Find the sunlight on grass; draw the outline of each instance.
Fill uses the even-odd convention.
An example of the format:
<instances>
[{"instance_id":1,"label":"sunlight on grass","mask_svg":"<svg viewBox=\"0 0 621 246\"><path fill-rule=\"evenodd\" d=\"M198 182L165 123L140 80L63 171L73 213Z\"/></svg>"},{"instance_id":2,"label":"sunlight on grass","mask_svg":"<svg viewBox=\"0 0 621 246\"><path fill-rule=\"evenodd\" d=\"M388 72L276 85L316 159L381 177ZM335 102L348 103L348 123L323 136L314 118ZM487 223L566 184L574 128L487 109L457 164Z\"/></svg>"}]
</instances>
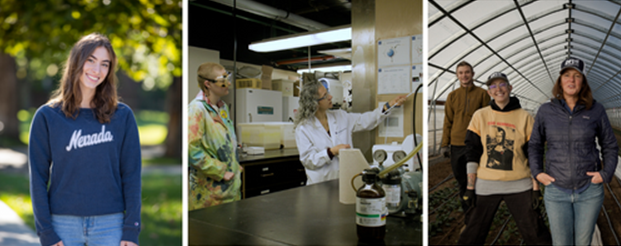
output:
<instances>
[{"instance_id":1,"label":"sunlight on grass","mask_svg":"<svg viewBox=\"0 0 621 246\"><path fill-rule=\"evenodd\" d=\"M167 130L166 126L160 125L151 124L147 125L139 126L140 144L143 145L157 145L163 143L165 139L167 134Z\"/></svg>"},{"instance_id":2,"label":"sunlight on grass","mask_svg":"<svg viewBox=\"0 0 621 246\"><path fill-rule=\"evenodd\" d=\"M149 122L154 123L167 124L169 120L169 116L168 113L160 111L146 110L140 110L142 111L135 112L136 117L138 121Z\"/></svg>"},{"instance_id":3,"label":"sunlight on grass","mask_svg":"<svg viewBox=\"0 0 621 246\"><path fill-rule=\"evenodd\" d=\"M21 195L5 194L0 195L0 199L8 205L11 209L17 213L20 218L22 218L27 225L34 230L35 225L34 224L34 218L31 200L29 195L19 194Z\"/></svg>"},{"instance_id":4,"label":"sunlight on grass","mask_svg":"<svg viewBox=\"0 0 621 246\"><path fill-rule=\"evenodd\" d=\"M26 224L34 230L34 219L31 202L29 191L29 184L27 176L21 175L15 175L1 174L0 172L0 199L18 214Z\"/></svg>"},{"instance_id":5,"label":"sunlight on grass","mask_svg":"<svg viewBox=\"0 0 621 246\"><path fill-rule=\"evenodd\" d=\"M146 226L140 236L141 245L181 245L181 225L182 213L181 190L181 175L175 175L173 176L160 174L155 174L143 177L143 191L142 195L143 199L142 214L143 225Z\"/></svg>"}]
</instances>

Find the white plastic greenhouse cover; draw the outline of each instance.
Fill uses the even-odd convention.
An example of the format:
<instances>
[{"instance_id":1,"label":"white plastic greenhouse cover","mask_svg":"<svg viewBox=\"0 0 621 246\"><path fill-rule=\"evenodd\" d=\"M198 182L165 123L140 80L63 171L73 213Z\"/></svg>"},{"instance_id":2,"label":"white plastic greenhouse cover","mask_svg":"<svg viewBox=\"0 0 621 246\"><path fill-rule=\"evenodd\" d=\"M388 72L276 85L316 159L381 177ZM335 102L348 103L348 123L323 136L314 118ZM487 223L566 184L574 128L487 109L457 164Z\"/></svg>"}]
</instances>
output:
<instances>
[{"instance_id":1,"label":"white plastic greenhouse cover","mask_svg":"<svg viewBox=\"0 0 621 246\"><path fill-rule=\"evenodd\" d=\"M430 124L436 101L445 101L449 92L460 85L455 75L456 64L462 61L468 61L474 68L476 85L486 89L484 82L492 72L500 71L506 74L513 87L512 94L520 99L522 107L534 115L541 104L547 102L552 96L552 86L559 75L561 62L569 56L576 57L584 61L587 80L592 90L594 99L603 104L613 125L621 126L621 33L621 27L619 17L621 13L621 1L597 1L555 0L535 1L531 0L509 1L458 1L428 0L429 26L429 70Z\"/></svg>"}]
</instances>

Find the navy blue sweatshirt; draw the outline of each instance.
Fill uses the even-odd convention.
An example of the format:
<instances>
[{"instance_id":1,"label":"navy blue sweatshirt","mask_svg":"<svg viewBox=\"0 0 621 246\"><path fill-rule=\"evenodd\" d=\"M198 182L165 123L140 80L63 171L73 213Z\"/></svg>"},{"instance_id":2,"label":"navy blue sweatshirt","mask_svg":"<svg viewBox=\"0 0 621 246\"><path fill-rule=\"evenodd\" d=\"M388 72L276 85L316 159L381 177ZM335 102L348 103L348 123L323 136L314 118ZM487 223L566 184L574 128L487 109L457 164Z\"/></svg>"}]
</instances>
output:
<instances>
[{"instance_id":1,"label":"navy blue sweatshirt","mask_svg":"<svg viewBox=\"0 0 621 246\"><path fill-rule=\"evenodd\" d=\"M42 245L51 245L61 240L51 224L51 214L82 216L90 216L105 215L124 212L123 233L122 240L138 243L138 235L140 231L141 193L141 156L138 130L131 108L120 102L109 123L101 124L91 109L80 109L77 119L66 118L60 107L44 105L37 110L31 125L29 145L30 189L37 232Z\"/></svg>"}]
</instances>

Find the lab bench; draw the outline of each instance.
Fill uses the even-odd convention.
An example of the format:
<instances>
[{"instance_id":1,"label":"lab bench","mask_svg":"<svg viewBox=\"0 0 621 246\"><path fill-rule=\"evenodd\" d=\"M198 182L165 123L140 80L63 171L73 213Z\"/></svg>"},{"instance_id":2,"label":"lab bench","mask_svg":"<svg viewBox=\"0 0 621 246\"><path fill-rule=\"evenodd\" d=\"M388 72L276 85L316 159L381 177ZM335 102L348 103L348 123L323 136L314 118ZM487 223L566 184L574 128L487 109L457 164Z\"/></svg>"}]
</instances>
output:
<instances>
[{"instance_id":1,"label":"lab bench","mask_svg":"<svg viewBox=\"0 0 621 246\"><path fill-rule=\"evenodd\" d=\"M337 180L330 181L291 189L275 193L232 202L189 212L189 245L357 245L364 245L357 240L355 217L355 204L346 205L339 203L339 189ZM422 224L419 216L402 218L389 216L386 221L386 235L384 241L385 245L422 245Z\"/></svg>"},{"instance_id":2,"label":"lab bench","mask_svg":"<svg viewBox=\"0 0 621 246\"><path fill-rule=\"evenodd\" d=\"M242 184L241 191L243 199L267 194L305 185L307 179L304 167L299 160L298 150L294 148L288 149L268 150L262 155L240 155L239 161L244 169L242 173Z\"/></svg>"}]
</instances>

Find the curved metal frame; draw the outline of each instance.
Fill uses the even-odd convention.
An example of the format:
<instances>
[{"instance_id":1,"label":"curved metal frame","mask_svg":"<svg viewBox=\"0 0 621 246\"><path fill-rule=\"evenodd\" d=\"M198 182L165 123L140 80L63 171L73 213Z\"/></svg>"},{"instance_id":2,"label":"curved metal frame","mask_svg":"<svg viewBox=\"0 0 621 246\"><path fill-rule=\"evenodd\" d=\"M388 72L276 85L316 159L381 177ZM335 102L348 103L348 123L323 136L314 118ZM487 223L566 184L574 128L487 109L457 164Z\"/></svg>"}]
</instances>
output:
<instances>
[{"instance_id":1,"label":"curved metal frame","mask_svg":"<svg viewBox=\"0 0 621 246\"><path fill-rule=\"evenodd\" d=\"M512 95L519 97L523 102L523 108L531 113L535 114L539 106L551 97L551 91L560 70L560 62L570 56L580 57L585 63L585 68L594 97L608 109L610 121L617 125L621 124L621 62L621 45L617 43L621 38L621 32L615 32L615 25L621 25L621 1L610 0L596 7L587 2L570 0L556 6L542 3L543 8L537 9L535 14L528 15L524 6L538 2L534 0L514 0L512 4L503 5L495 11L488 11L486 16L473 22L463 22L455 17L475 0L464 0L442 5L435 0L429 0L430 8L434 7L439 11L429 18L429 31L433 34L433 28L440 23L461 29L451 33L446 33L447 37L428 49L429 78L428 87L430 99L428 123L431 119L432 110L436 110L436 101L444 97L459 83L454 73L455 65L464 59L470 61L476 72L474 80L478 85L482 85L487 74L492 71L505 71L513 86ZM514 17L514 13L522 19L501 27L495 26L483 34L477 29L487 27L488 22L499 21L502 15ZM467 39L476 42L462 50L449 49L454 43L463 42ZM539 20L544 20L533 29L532 23ZM557 15L564 12L568 14L557 20ZM596 8L605 7L612 11L601 11ZM447 50L451 50L451 56L443 55ZM497 41L504 37L502 44ZM521 27L528 31L521 32ZM620 8L612 10L612 6ZM512 38L505 42L506 37Z\"/></svg>"},{"instance_id":2,"label":"curved metal frame","mask_svg":"<svg viewBox=\"0 0 621 246\"><path fill-rule=\"evenodd\" d=\"M551 55L563 50L567 50L566 54L555 55L556 58L577 53L585 53L596 57L587 66L589 71L594 70L589 76L592 82L594 93L603 88L607 89L596 95L605 96L620 90L607 85L611 82L621 82L621 78L617 78L621 71L610 64L621 64L621 59L616 62L599 54L605 54L611 57L619 57L604 48L605 47L621 52L621 47L615 44L605 44L610 35L621 40L621 34L613 33L613 28L616 23L621 12L621 8L615 17L582 5L576 5L570 2L571 6L567 7L552 8L544 12L527 18L522 11L522 7L535 1L530 1L523 3L514 0L514 6L501 9L491 14L486 18L474 24L472 28L467 28L452 15L456 12L474 1L456 3L450 9L446 10L433 0L428 2L440 11L435 19L430 20L429 28L447 16L455 24L461 27L463 31L455 34L431 50L429 58L431 65L431 59L452 44L469 35L480 43L471 47L453 58L447 67L453 67L460 61L480 48L485 46L492 54L480 58L472 67L476 67L486 60L495 55L500 61L486 67L482 73L479 69L477 80L484 74L500 64L505 63L505 68L511 70L507 76L518 75L512 82L515 94L529 93L532 98L533 89L522 85L529 84L545 95L544 89L534 84L531 78L535 77L539 79L540 75L544 69L535 67L541 63L532 63L540 59L544 66L549 78L554 82L553 70L547 67L547 60L554 59ZM528 23L558 12L567 10L571 19L572 12L591 15L610 21L611 27L604 31L600 26L570 19L565 20L561 23L552 23L533 31ZM488 46L487 43L519 27L524 27L528 28L528 33L520 36L514 40L532 39L537 51L525 53L523 47L510 47L518 51L506 55L499 55L501 51L508 48L517 42L506 43L496 50ZM511 25L491 35L490 39L483 41L473 31L505 14L517 10L522 18L522 23ZM580 26L605 34L605 38L601 39L575 32L558 33L546 36L546 38L537 40L538 34L567 23L570 29ZM432 101L436 100L447 92L450 87L456 82L457 78L452 78L450 82L433 92ZM512 59L521 60L536 54L540 57L529 62L523 62L522 66L515 66L506 60ZM575 37L587 38L602 44L599 48L592 45L570 39L571 35ZM430 84L436 83L449 69L441 69L430 77ZM539 45L549 40L564 36L570 37L562 42L556 42L552 45L542 46ZM552 50L553 46L565 43L569 44L565 48ZM572 47L572 44L577 44L581 47ZM621 6L620 2L611 2L615 4ZM529 74L528 79L523 73Z\"/></svg>"}]
</instances>

